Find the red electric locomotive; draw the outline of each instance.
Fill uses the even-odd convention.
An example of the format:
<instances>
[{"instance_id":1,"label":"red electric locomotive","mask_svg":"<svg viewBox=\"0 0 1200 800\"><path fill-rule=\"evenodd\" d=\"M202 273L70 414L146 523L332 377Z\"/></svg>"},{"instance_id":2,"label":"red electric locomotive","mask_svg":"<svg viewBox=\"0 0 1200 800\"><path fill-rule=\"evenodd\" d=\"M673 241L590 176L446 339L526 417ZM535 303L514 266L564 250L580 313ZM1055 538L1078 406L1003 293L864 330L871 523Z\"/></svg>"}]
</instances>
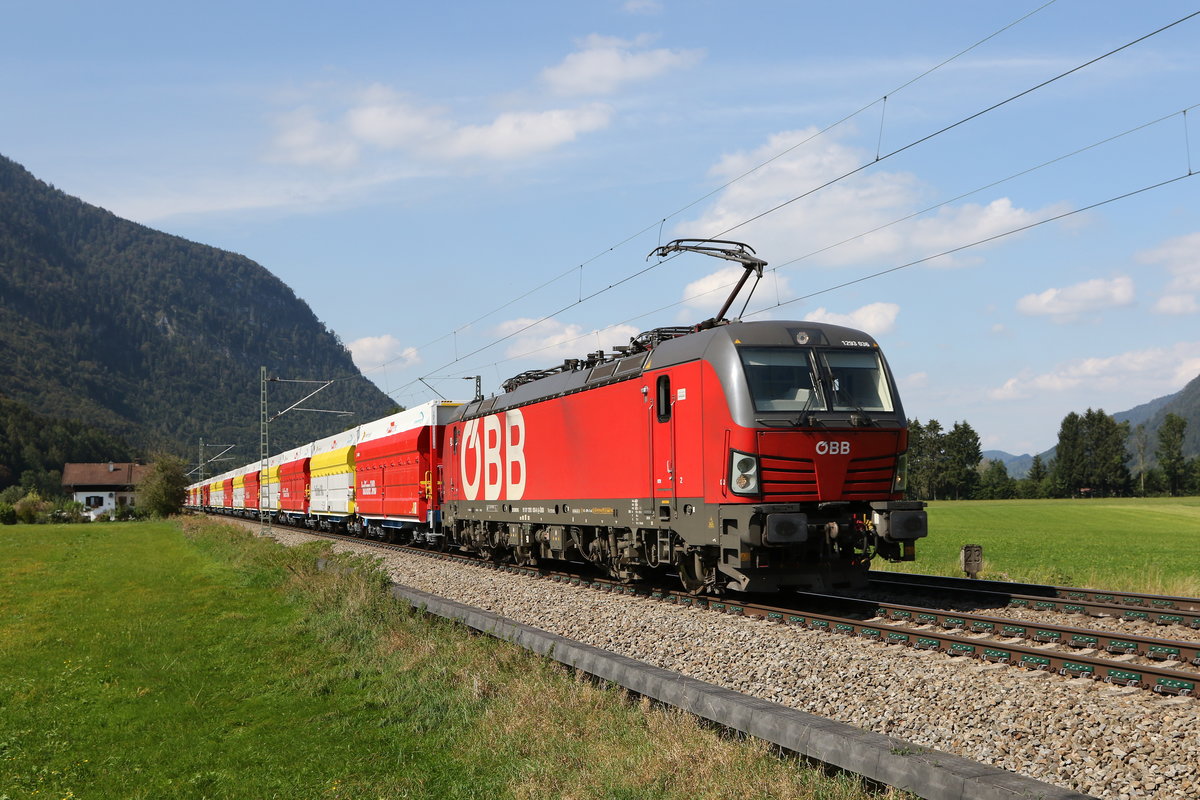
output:
<instances>
[{"instance_id":1,"label":"red electric locomotive","mask_svg":"<svg viewBox=\"0 0 1200 800\"><path fill-rule=\"evenodd\" d=\"M748 271L716 318L693 328L658 329L643 334L613 354L596 353L552 370L523 374L505 383L505 394L469 403L446 430L443 524L447 544L527 564L545 558L587 560L628 581L674 572L692 592L822 590L862 583L872 557L911 561L914 539L927 535L924 503L903 500L908 425L889 369L874 339L860 331L827 324L782 321L726 322L722 317L748 276L765 265L741 244L705 241L698 246L676 242L658 251L692 250L740 260Z\"/></svg>"}]
</instances>

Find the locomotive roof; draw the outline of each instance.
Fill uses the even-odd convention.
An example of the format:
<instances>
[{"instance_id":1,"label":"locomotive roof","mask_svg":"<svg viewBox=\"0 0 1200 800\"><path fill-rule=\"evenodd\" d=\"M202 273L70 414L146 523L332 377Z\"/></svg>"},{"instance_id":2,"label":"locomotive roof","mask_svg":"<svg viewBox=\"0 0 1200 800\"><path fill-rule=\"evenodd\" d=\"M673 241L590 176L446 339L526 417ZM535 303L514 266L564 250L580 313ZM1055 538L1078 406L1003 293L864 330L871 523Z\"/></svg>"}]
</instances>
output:
<instances>
[{"instance_id":1,"label":"locomotive roof","mask_svg":"<svg viewBox=\"0 0 1200 800\"><path fill-rule=\"evenodd\" d=\"M661 340L650 349L626 354L620 353L590 362L580 362L576 368L563 368L522 384L510 391L464 405L460 418L466 419L489 414L593 387L635 378L648 369L656 369L702 359L715 340L737 344L763 346L795 346L806 343L813 346L878 346L873 337L859 330L818 322L769 320L750 322L731 322Z\"/></svg>"}]
</instances>

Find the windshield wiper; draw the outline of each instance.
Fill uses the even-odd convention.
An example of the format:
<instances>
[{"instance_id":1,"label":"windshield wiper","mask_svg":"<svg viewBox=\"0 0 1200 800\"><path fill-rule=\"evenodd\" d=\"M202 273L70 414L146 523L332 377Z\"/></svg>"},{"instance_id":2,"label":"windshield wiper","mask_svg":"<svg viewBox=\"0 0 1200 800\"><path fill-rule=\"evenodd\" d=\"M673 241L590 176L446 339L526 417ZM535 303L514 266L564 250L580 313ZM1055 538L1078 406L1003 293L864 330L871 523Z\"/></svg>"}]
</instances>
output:
<instances>
[{"instance_id":1,"label":"windshield wiper","mask_svg":"<svg viewBox=\"0 0 1200 800\"><path fill-rule=\"evenodd\" d=\"M850 423L855 426L871 426L877 424L867 413L854 399L850 394L840 387L840 380L834 378L830 375L831 384L835 393L835 398L844 400L843 404L852 407L856 413L850 415Z\"/></svg>"}]
</instances>

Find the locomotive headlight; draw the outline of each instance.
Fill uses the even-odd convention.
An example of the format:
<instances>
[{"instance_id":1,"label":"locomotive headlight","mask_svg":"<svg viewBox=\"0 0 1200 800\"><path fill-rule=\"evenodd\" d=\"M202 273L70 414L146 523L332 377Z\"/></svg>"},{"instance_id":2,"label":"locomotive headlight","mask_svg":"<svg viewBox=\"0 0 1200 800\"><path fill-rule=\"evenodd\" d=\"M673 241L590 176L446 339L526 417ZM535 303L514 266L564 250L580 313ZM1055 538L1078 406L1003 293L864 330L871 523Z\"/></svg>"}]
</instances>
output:
<instances>
[{"instance_id":1,"label":"locomotive headlight","mask_svg":"<svg viewBox=\"0 0 1200 800\"><path fill-rule=\"evenodd\" d=\"M903 453L898 458L893 491L905 491L907 486L907 478L908 464L907 453Z\"/></svg>"},{"instance_id":2,"label":"locomotive headlight","mask_svg":"<svg viewBox=\"0 0 1200 800\"><path fill-rule=\"evenodd\" d=\"M759 480L758 476L759 464L756 456L731 450L730 469L730 488L734 493L742 495L756 495L759 491Z\"/></svg>"}]
</instances>

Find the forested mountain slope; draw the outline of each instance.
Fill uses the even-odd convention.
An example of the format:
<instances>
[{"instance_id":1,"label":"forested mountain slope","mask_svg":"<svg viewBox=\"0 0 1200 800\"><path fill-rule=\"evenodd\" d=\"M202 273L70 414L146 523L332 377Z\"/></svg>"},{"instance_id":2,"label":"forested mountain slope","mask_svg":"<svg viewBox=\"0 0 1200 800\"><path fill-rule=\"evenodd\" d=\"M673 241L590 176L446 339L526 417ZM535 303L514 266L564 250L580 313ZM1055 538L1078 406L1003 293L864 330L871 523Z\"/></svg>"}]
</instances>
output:
<instances>
[{"instance_id":1,"label":"forested mountain slope","mask_svg":"<svg viewBox=\"0 0 1200 800\"><path fill-rule=\"evenodd\" d=\"M258 458L259 367L286 378L348 378L320 395L320 407L355 411L353 418L293 412L271 426L272 450L277 451L387 413L395 404L359 373L345 347L286 285L260 265L244 257L156 231L82 202L40 181L16 163L0 155L0 392L40 413L96 425L141 448L170 450L195 459L197 440L237 444L236 457L247 462ZM274 410L301 396L297 387L273 384Z\"/></svg>"},{"instance_id":2,"label":"forested mountain slope","mask_svg":"<svg viewBox=\"0 0 1200 800\"><path fill-rule=\"evenodd\" d=\"M1188 458L1200 455L1200 377L1199 375L1178 392L1152 401L1124 412L1119 412L1113 415L1117 421L1130 421L1131 429L1142 423L1146 425L1151 451L1155 448L1157 441L1157 433L1167 414L1172 413L1187 421L1183 444L1183 455Z\"/></svg>"}]
</instances>

